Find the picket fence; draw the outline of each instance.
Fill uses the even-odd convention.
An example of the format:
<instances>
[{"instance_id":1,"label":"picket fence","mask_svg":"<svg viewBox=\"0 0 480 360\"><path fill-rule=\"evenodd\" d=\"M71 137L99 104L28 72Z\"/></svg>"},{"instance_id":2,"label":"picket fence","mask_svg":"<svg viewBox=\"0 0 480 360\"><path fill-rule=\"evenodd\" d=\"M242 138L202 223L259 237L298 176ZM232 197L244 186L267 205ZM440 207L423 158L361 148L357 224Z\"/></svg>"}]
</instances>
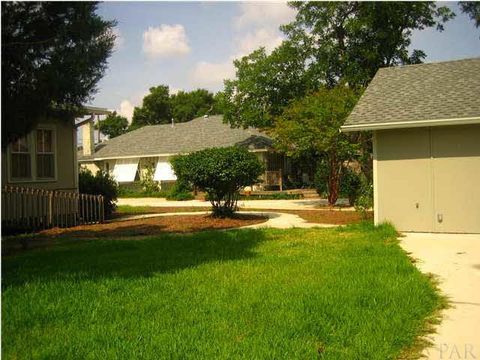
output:
<instances>
[{"instance_id":1,"label":"picket fence","mask_svg":"<svg viewBox=\"0 0 480 360\"><path fill-rule=\"evenodd\" d=\"M104 220L104 198L100 195L83 194L76 192L60 191L56 191L15 186L2 186L1 203L2 233L6 232L21 232L35 231L55 227L70 227L85 224L102 223Z\"/></svg>"}]
</instances>

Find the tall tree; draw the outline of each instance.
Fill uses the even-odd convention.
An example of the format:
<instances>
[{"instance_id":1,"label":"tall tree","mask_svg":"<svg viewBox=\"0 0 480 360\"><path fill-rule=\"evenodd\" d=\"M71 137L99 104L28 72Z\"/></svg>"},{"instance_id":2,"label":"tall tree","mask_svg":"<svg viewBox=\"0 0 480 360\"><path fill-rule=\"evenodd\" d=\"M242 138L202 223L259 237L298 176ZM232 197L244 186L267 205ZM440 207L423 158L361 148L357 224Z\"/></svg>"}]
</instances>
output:
<instances>
[{"instance_id":1,"label":"tall tree","mask_svg":"<svg viewBox=\"0 0 480 360\"><path fill-rule=\"evenodd\" d=\"M298 159L304 157L307 153L313 159L321 162L327 175L328 201L333 206L337 200L341 170L345 162L357 156L360 152L360 147L357 142L352 140L350 135L340 132L340 127L356 103L357 95L352 89L345 86L340 85L332 89L324 87L318 91L301 99L293 101L288 105L280 116L276 118L275 126L271 131L277 148L292 157Z\"/></svg>"},{"instance_id":2,"label":"tall tree","mask_svg":"<svg viewBox=\"0 0 480 360\"><path fill-rule=\"evenodd\" d=\"M172 116L176 122L183 122L192 120L194 118L208 114L214 114L214 95L207 90L203 89L199 89L189 92L181 91L176 94L172 95L170 99L171 103Z\"/></svg>"},{"instance_id":3,"label":"tall tree","mask_svg":"<svg viewBox=\"0 0 480 360\"><path fill-rule=\"evenodd\" d=\"M100 121L97 125L98 129L104 134L109 136L109 138L113 138L123 134L127 131L128 127L128 121L126 117L118 115L115 111L107 116L104 120Z\"/></svg>"},{"instance_id":4,"label":"tall tree","mask_svg":"<svg viewBox=\"0 0 480 360\"><path fill-rule=\"evenodd\" d=\"M465 13L474 21L477 28L480 27L480 2L478 1L460 1L459 3L461 10Z\"/></svg>"},{"instance_id":5,"label":"tall tree","mask_svg":"<svg viewBox=\"0 0 480 360\"><path fill-rule=\"evenodd\" d=\"M149 89L150 93L143 98L142 105L141 107L135 107L132 119L132 128L137 128L146 125L153 125L170 123L172 114L171 111L171 106L169 92L169 87L165 85L160 85Z\"/></svg>"},{"instance_id":6,"label":"tall tree","mask_svg":"<svg viewBox=\"0 0 480 360\"><path fill-rule=\"evenodd\" d=\"M366 86L380 67L421 62L426 54L421 50L407 51L411 41L412 31L436 26L438 30L443 30L443 23L454 16L451 10L444 6L439 7L433 2L294 2L289 4L298 11L293 23L281 27L287 36L287 40L269 56L262 50L257 50L245 58L235 61L236 79L225 82L226 104L225 120L237 126L247 126L270 127L274 125L273 119L291 100L300 98L322 86L333 87L340 83L345 83L354 88Z\"/></svg>"},{"instance_id":7,"label":"tall tree","mask_svg":"<svg viewBox=\"0 0 480 360\"><path fill-rule=\"evenodd\" d=\"M29 132L43 117L54 116L69 119L81 109L83 103L89 100L96 90L96 85L103 75L114 44L115 36L112 31L116 22L103 20L96 12L97 2L4 2L1 7L2 29L2 137L2 147Z\"/></svg>"}]
</instances>

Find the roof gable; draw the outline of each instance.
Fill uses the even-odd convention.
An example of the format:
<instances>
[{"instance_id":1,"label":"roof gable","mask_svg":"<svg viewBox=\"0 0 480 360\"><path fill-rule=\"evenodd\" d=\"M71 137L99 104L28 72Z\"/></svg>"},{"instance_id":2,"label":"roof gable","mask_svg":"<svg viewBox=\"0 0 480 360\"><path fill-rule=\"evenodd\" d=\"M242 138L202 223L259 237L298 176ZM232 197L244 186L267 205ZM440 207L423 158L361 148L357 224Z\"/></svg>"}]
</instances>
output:
<instances>
[{"instance_id":1,"label":"roof gable","mask_svg":"<svg viewBox=\"0 0 480 360\"><path fill-rule=\"evenodd\" d=\"M439 125L454 122L459 123L480 122L480 58L453 61L394 67L379 69L363 95L347 119L341 130L365 130L369 128L384 128Z\"/></svg>"}]
</instances>

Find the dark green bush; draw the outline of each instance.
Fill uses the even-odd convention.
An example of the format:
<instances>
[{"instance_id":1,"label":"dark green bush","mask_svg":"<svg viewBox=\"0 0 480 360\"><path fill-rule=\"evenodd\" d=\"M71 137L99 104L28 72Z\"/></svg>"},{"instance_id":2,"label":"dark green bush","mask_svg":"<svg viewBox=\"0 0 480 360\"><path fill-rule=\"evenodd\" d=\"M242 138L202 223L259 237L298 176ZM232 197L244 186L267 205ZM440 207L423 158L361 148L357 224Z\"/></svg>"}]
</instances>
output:
<instances>
[{"instance_id":1,"label":"dark green bush","mask_svg":"<svg viewBox=\"0 0 480 360\"><path fill-rule=\"evenodd\" d=\"M166 197L167 200L176 201L180 201L191 200L195 198L193 194L190 192L182 191L180 192L173 192L169 193Z\"/></svg>"},{"instance_id":2,"label":"dark green bush","mask_svg":"<svg viewBox=\"0 0 480 360\"><path fill-rule=\"evenodd\" d=\"M116 208L116 202L118 194L118 186L115 180L107 172L99 170L94 176L90 170L82 169L79 173L79 192L85 194L102 195L104 198L104 214L105 218L109 218Z\"/></svg>"},{"instance_id":3,"label":"dark green bush","mask_svg":"<svg viewBox=\"0 0 480 360\"><path fill-rule=\"evenodd\" d=\"M349 205L353 207L360 193L361 182L360 175L350 168L343 168L340 180L340 196L348 198Z\"/></svg>"},{"instance_id":4,"label":"dark green bush","mask_svg":"<svg viewBox=\"0 0 480 360\"><path fill-rule=\"evenodd\" d=\"M205 191L213 207L213 215L221 217L230 216L236 211L239 191L246 186L250 186L258 182L260 177L264 170L263 166L255 155L243 148L235 147L217 148L206 149L186 155L180 155L173 158L171 163L179 181L183 181L194 186L201 191Z\"/></svg>"},{"instance_id":5,"label":"dark green bush","mask_svg":"<svg viewBox=\"0 0 480 360\"><path fill-rule=\"evenodd\" d=\"M317 163L317 167L314 178L314 186L318 194L322 197L326 197L328 194L328 177L329 175L327 166L322 162Z\"/></svg>"},{"instance_id":6,"label":"dark green bush","mask_svg":"<svg viewBox=\"0 0 480 360\"><path fill-rule=\"evenodd\" d=\"M366 176L362 175L360 177L360 186L359 195L355 203L356 210L361 212L365 218L368 211L373 208L373 201L374 203L373 194L373 184L368 180Z\"/></svg>"}]
</instances>

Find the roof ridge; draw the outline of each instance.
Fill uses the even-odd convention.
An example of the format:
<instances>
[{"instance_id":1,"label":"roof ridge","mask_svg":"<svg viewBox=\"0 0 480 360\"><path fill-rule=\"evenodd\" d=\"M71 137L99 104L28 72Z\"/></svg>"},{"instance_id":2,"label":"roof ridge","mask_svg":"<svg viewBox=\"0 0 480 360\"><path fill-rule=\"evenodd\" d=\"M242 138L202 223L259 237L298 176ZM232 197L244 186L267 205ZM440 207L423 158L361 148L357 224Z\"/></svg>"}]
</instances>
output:
<instances>
[{"instance_id":1,"label":"roof ridge","mask_svg":"<svg viewBox=\"0 0 480 360\"><path fill-rule=\"evenodd\" d=\"M480 61L480 55L479 57L467 58L450 60L442 61L435 61L426 63L414 64L407 64L395 66L388 66L380 68L379 71L383 71L396 70L400 69L418 67L422 67L430 65L437 65L453 63L457 62L476 61L474 60Z\"/></svg>"}]
</instances>

